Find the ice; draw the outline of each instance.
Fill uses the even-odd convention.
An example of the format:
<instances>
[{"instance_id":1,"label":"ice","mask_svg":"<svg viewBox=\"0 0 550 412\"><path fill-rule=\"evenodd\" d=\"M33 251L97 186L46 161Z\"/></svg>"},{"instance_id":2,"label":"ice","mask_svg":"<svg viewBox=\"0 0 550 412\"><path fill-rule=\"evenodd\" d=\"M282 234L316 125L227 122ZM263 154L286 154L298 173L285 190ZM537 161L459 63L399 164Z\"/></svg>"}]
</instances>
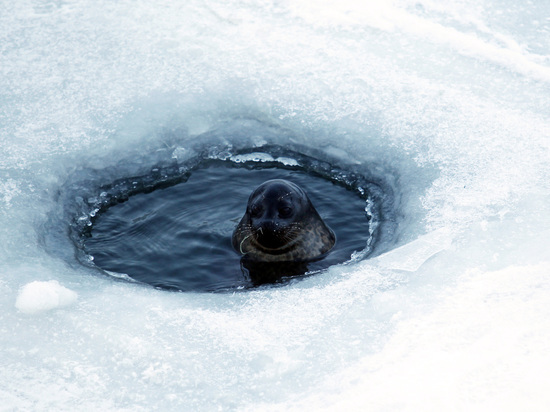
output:
<instances>
[{"instance_id":1,"label":"ice","mask_svg":"<svg viewBox=\"0 0 550 412\"><path fill-rule=\"evenodd\" d=\"M389 269L400 270L414 272L418 270L424 262L438 253L449 248L452 241L452 236L448 229L443 228L429 233L420 237L414 241L406 244L373 259L373 262L378 263L381 267Z\"/></svg>"},{"instance_id":2,"label":"ice","mask_svg":"<svg viewBox=\"0 0 550 412\"><path fill-rule=\"evenodd\" d=\"M249 161L256 162L272 162L276 160L270 155L266 153L249 153L251 154L241 155L236 155L231 157L231 160L237 163L241 163Z\"/></svg>"},{"instance_id":3,"label":"ice","mask_svg":"<svg viewBox=\"0 0 550 412\"><path fill-rule=\"evenodd\" d=\"M545 390L540 376L546 376L550 362L547 342L550 337L550 331L542 329L534 336L525 340L525 335L533 332L533 327L528 323L545 324L550 312L547 302L550 290L549 265L514 266L495 272L472 270L461 275L456 286L440 296L437 309L412 317L407 314L399 315L402 319L381 351L372 355L328 378L308 396L280 404L262 405L261 410L356 410L361 409L384 410L424 410L428 402L430 409L505 410L539 410L550 402L550 396Z\"/></svg>"},{"instance_id":4,"label":"ice","mask_svg":"<svg viewBox=\"0 0 550 412\"><path fill-rule=\"evenodd\" d=\"M407 0L370 2L343 0L261 2L255 1L116 2L83 0L60 2L3 2L0 18L0 381L0 399L5 410L292 410L315 409L430 410L548 410L550 273L550 56L549 7L546 1ZM275 161L291 168L293 159L266 154L263 146L276 145L358 169L394 196L386 206L394 225L377 233L384 241L371 259L331 267L328 271L286 286L220 294L172 293L100 273L78 256L69 236L66 211L73 207L75 223L89 212L78 207L90 198L101 202L102 185L178 166L202 153L251 153L239 159Z\"/></svg>"},{"instance_id":5,"label":"ice","mask_svg":"<svg viewBox=\"0 0 550 412\"><path fill-rule=\"evenodd\" d=\"M283 165L288 166L295 166L299 165L296 159L289 158L285 157L279 157L275 158L267 153L256 152L242 155L237 155L231 156L230 160L236 163L255 162L277 162Z\"/></svg>"},{"instance_id":6,"label":"ice","mask_svg":"<svg viewBox=\"0 0 550 412\"><path fill-rule=\"evenodd\" d=\"M23 286L18 295L15 304L16 308L23 313L28 314L33 314L71 305L76 302L78 295L73 291L59 284L57 280L46 281L33 281Z\"/></svg>"}]
</instances>

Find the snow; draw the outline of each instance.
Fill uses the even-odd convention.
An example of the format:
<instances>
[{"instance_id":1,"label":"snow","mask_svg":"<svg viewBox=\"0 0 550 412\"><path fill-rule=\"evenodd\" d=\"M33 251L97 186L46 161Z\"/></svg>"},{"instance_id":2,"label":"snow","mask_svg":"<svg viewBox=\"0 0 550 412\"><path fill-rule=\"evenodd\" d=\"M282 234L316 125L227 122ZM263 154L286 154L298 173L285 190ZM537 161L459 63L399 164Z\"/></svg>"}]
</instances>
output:
<instances>
[{"instance_id":1,"label":"snow","mask_svg":"<svg viewBox=\"0 0 550 412\"><path fill-rule=\"evenodd\" d=\"M485 272L478 270L469 271L460 276L456 286L444 291L435 310L412 317L402 312L396 315L396 329L381 351L372 355L328 378L309 395L280 404L261 406L265 410L302 410L306 408L314 410L456 410L544 410L550 402L550 395L544 390L550 364L548 342L550 331L538 327L547 321L550 311L547 303L550 292L549 265L516 266L497 271Z\"/></svg>"}]
</instances>

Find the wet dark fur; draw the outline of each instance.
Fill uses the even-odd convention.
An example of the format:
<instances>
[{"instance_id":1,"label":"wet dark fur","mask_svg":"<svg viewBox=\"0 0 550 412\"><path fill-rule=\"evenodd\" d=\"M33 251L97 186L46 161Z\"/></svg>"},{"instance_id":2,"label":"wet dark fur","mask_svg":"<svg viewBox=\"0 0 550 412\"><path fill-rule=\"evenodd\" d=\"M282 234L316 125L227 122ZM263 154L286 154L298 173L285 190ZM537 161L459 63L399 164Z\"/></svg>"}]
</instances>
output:
<instances>
[{"instance_id":1,"label":"wet dark fur","mask_svg":"<svg viewBox=\"0 0 550 412\"><path fill-rule=\"evenodd\" d=\"M307 262L321 258L333 248L336 239L333 232L323 221L311 203L305 191L293 183L280 179L274 179L266 182L259 186L250 196L245 214L233 233L232 244L235 250L244 255L246 259L255 262ZM293 211L291 216L286 216L289 210Z\"/></svg>"}]
</instances>

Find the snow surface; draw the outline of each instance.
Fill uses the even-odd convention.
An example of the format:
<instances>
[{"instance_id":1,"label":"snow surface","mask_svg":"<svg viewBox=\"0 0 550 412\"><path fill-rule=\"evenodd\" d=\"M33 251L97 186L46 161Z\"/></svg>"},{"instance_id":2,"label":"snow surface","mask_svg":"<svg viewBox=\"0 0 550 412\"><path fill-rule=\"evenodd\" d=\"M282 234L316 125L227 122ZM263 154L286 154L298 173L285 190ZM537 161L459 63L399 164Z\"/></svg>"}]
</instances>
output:
<instances>
[{"instance_id":1,"label":"snow surface","mask_svg":"<svg viewBox=\"0 0 550 412\"><path fill-rule=\"evenodd\" d=\"M550 7L547 1L395 0L368 2L347 0L295 1L51 1L3 1L0 10L0 395L2 410L301 410L305 409L436 410L545 410L549 409L550 253ZM102 183L152 170L159 156L186 160L206 137L215 135L220 145L232 144L240 132L252 148L272 143L299 147L369 169L371 175L393 189L398 227L386 253L358 263L331 267L327 272L284 287L231 294L170 293L103 275L77 261L65 228L54 231L50 224L63 216L63 185L77 173L93 170Z\"/></svg>"}]
</instances>

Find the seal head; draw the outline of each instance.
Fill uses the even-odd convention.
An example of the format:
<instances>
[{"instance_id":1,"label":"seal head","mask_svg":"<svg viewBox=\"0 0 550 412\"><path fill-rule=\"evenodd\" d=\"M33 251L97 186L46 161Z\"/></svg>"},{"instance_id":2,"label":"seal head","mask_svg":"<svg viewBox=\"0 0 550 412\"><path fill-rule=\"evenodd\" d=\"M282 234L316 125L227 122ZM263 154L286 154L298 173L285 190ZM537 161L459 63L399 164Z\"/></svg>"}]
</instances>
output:
<instances>
[{"instance_id":1,"label":"seal head","mask_svg":"<svg viewBox=\"0 0 550 412\"><path fill-rule=\"evenodd\" d=\"M258 262L306 262L321 258L333 248L336 239L333 232L323 221L309 199L305 191L297 185L289 181L281 179L275 179L264 182L252 193L248 201L246 212L233 233L232 244L235 250L243 255L248 259Z\"/></svg>"}]
</instances>

